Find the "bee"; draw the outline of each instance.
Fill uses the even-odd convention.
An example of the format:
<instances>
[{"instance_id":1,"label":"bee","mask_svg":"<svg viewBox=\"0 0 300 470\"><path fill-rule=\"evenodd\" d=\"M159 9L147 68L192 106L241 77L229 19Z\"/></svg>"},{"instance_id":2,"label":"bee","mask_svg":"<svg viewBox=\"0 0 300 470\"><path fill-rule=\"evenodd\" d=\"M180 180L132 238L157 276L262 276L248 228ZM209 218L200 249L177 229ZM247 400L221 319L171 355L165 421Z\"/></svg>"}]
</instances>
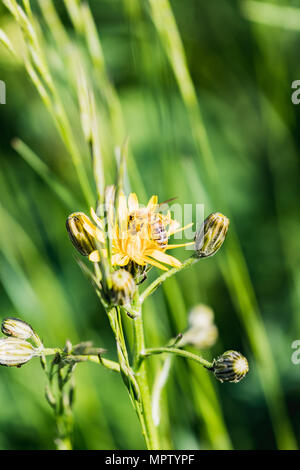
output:
<instances>
[{"instance_id":1,"label":"bee","mask_svg":"<svg viewBox=\"0 0 300 470\"><path fill-rule=\"evenodd\" d=\"M156 213L152 213L148 210L143 209L139 209L129 214L128 223L128 229L130 233L134 235L139 232L142 236L146 236L150 238L155 242L162 248L166 246L169 238L168 233L166 229L166 225L162 219L161 215Z\"/></svg>"},{"instance_id":2,"label":"bee","mask_svg":"<svg viewBox=\"0 0 300 470\"><path fill-rule=\"evenodd\" d=\"M166 229L167 222L164 222L164 216L156 211L158 210L150 210L146 208L140 208L130 213L128 219L128 230L131 234L136 235L139 231L142 236L146 236L150 238L155 242L162 248L167 246L169 237L168 232ZM160 207L177 198L172 198L159 204L158 207Z\"/></svg>"},{"instance_id":3,"label":"bee","mask_svg":"<svg viewBox=\"0 0 300 470\"><path fill-rule=\"evenodd\" d=\"M161 248L163 248L168 244L168 240L169 236L165 225L163 221L160 217L155 214L154 213L150 219L150 233L152 240L156 242Z\"/></svg>"},{"instance_id":4,"label":"bee","mask_svg":"<svg viewBox=\"0 0 300 470\"><path fill-rule=\"evenodd\" d=\"M146 228L147 228L149 216L149 211L146 211L148 210L143 208L131 212L129 215L128 220L128 231L133 235L138 234L136 233L140 232Z\"/></svg>"}]
</instances>

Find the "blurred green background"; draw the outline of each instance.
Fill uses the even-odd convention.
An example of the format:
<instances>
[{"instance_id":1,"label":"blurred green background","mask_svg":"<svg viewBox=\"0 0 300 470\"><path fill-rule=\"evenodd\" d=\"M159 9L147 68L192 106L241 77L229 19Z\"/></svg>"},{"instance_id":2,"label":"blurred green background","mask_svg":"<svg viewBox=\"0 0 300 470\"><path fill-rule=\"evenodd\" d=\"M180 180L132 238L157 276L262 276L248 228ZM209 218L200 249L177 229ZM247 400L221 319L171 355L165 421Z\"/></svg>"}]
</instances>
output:
<instances>
[{"instance_id":1,"label":"blurred green background","mask_svg":"<svg viewBox=\"0 0 300 470\"><path fill-rule=\"evenodd\" d=\"M300 441L300 367L291 362L292 342L300 337L300 258L299 189L300 110L291 101L291 82L300 78L298 54L300 42L300 0L289 2L290 9L282 8L282 2L213 1L195 0L142 0L94 0L89 2L103 50L103 57L91 54L81 16L70 17L65 4L81 6L82 2L54 1L61 24L53 24L52 2L42 0L30 2L40 25L44 48L52 75L71 123L77 148L81 154L90 180L92 176L81 130L76 92L76 48L80 63L94 87L99 114L107 184L114 182L114 149L129 135L131 154L128 170L131 185L144 204L152 194L158 194L161 201L177 196L180 203L205 203L205 215L217 210L230 216L231 224L225 245L217 256L201 262L191 269L170 280L145 303L146 342L149 347L161 345L186 328L188 311L199 302L213 307L220 337L211 351L202 351L205 357L212 358L228 349L240 350L250 360L250 374L239 384L220 384L197 366L179 358L173 361L169 379L163 394L161 431L166 448L191 449L231 448L240 449L294 448ZM21 61L14 60L0 43L0 79L5 81L7 89L6 105L0 105L0 318L18 316L32 324L48 347L62 346L67 338L73 343L89 340L108 350L106 357L115 358L115 345L107 320L90 283L78 266L64 225L69 212L88 210L67 150ZM76 391L74 445L75 449L143 449L144 445L137 420L120 377L94 364L82 364L76 370ZM44 398L45 379L37 359L20 368L0 368L0 449L52 449L55 425L51 411ZM1 2L0 25L21 54L23 46L17 23ZM12 146L19 149L16 137L25 142L40 158L28 164ZM67 196L60 198L50 185L54 182L65 188ZM149 360L151 375L161 365L162 357ZM190 253L178 250L175 255L182 259Z\"/></svg>"}]
</instances>

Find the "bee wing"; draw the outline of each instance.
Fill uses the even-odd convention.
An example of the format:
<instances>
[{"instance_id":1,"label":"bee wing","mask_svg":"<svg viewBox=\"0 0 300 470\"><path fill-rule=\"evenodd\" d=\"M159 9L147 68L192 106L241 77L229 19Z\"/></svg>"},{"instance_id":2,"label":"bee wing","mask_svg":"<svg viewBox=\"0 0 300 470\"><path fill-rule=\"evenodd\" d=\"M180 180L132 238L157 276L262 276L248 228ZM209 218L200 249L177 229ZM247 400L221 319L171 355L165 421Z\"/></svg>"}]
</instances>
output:
<instances>
[{"instance_id":1,"label":"bee wing","mask_svg":"<svg viewBox=\"0 0 300 470\"><path fill-rule=\"evenodd\" d=\"M177 199L178 199L178 197L175 197L168 199L162 202L158 205L159 207L165 204L169 204L168 203L173 201Z\"/></svg>"},{"instance_id":2,"label":"bee wing","mask_svg":"<svg viewBox=\"0 0 300 470\"><path fill-rule=\"evenodd\" d=\"M155 212L158 212L163 210L167 210L168 208L168 204L173 201L177 199L178 199L178 197L174 197L157 204L157 206L155 208ZM164 206L166 207L163 207Z\"/></svg>"}]
</instances>

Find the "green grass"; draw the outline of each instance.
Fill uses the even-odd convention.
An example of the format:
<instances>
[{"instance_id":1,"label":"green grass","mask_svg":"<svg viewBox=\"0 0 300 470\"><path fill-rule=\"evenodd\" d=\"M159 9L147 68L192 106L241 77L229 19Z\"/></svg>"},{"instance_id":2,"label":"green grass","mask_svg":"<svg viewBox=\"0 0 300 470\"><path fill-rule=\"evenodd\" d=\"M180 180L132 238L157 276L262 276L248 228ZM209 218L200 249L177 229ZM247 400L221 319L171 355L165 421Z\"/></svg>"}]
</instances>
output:
<instances>
[{"instance_id":1,"label":"green grass","mask_svg":"<svg viewBox=\"0 0 300 470\"><path fill-rule=\"evenodd\" d=\"M129 137L128 186L135 190L144 203L155 192L161 201L177 195L180 203L205 203L206 215L217 209L229 216L231 223L226 243L216 257L207 260L171 279L145 303L146 342L148 347L158 347L186 328L188 310L196 303L204 302L214 307L220 338L213 350L202 354L213 357L229 348L240 350L250 359L250 375L239 385L219 384L204 371L182 359L174 360L161 397L161 432L166 448L295 448L299 431L297 401L297 369L290 363L291 345L299 333L298 240L300 231L295 201L299 200L298 138L297 133L298 111L290 102L290 83L297 78L297 32L286 8L279 24L270 27L259 2L225 3L216 11L213 5L191 0L189 8L181 1L89 1L90 6L77 0L61 2L42 1L23 2L29 18L36 15L35 34L14 9L15 2L2 2L0 26L7 35L17 58L0 45L1 79L6 81L8 93L7 106L1 106L2 143L0 184L1 250L0 279L3 294L0 301L2 318L15 312L32 323L49 346L62 345L67 337L73 342L90 339L108 349L108 357L115 359L115 349L107 320L88 281L77 266L64 226L68 213L94 206L96 194L88 148L80 123L87 102L78 103L85 87L93 90L96 106L98 164L104 169L106 185L115 182L116 150ZM144 448L138 424L121 381L110 372L90 364L78 368L75 413L75 448ZM54 423L43 398L44 379L37 363L32 362L20 370L4 368L0 395L6 409L0 415L0 448L53 448ZM156 357L148 361L152 380L162 358ZM131 335L131 321L125 320L126 334ZM189 253L177 250L176 255L183 260ZM4 8L4 3L11 5L15 17ZM98 185L103 186L102 171L98 171ZM273 24L279 16L274 8Z\"/></svg>"}]
</instances>

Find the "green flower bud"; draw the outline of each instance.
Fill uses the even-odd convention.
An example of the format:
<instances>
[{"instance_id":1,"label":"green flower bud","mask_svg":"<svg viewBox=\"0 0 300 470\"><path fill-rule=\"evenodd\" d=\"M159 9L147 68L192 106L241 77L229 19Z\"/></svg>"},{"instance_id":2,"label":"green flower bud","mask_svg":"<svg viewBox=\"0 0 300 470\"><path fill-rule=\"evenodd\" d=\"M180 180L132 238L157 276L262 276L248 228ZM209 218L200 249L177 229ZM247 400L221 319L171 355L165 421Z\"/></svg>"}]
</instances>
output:
<instances>
[{"instance_id":1,"label":"green flower bud","mask_svg":"<svg viewBox=\"0 0 300 470\"><path fill-rule=\"evenodd\" d=\"M91 221L88 216L81 212L77 212L72 214L67 218L66 225L67 230L71 241L75 247L83 256L87 256L96 250L96 237L97 229Z\"/></svg>"},{"instance_id":2,"label":"green flower bud","mask_svg":"<svg viewBox=\"0 0 300 470\"><path fill-rule=\"evenodd\" d=\"M245 377L249 370L249 365L247 360L241 353L231 350L224 353L213 362L213 371L217 379L223 382L232 382L236 383Z\"/></svg>"},{"instance_id":3,"label":"green flower bud","mask_svg":"<svg viewBox=\"0 0 300 470\"><path fill-rule=\"evenodd\" d=\"M205 220L196 234L195 239L195 248L196 252L199 257L208 257L214 255L219 249L223 243L229 226L229 219L222 214L217 212L209 215Z\"/></svg>"},{"instance_id":4,"label":"green flower bud","mask_svg":"<svg viewBox=\"0 0 300 470\"><path fill-rule=\"evenodd\" d=\"M136 290L136 285L134 280L132 276L129 272L124 269L120 269L115 271L114 271L111 277L112 285L110 292L110 300L112 304L117 305L124 305L129 304L132 300Z\"/></svg>"},{"instance_id":5,"label":"green flower bud","mask_svg":"<svg viewBox=\"0 0 300 470\"><path fill-rule=\"evenodd\" d=\"M11 337L7 338L0 338L0 365L9 366L20 366L36 356L40 356L41 351L37 348L35 348L28 342L22 339Z\"/></svg>"}]
</instances>

